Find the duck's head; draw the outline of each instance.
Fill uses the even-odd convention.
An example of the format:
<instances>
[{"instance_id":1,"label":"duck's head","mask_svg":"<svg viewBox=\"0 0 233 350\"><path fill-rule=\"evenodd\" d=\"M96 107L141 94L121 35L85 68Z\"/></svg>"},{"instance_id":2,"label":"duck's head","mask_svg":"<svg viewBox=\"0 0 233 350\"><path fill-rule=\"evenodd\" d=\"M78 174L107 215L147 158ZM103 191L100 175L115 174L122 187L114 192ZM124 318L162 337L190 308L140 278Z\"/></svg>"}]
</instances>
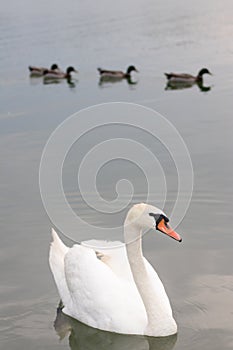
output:
<instances>
[{"instance_id":1,"label":"duck's head","mask_svg":"<svg viewBox=\"0 0 233 350\"><path fill-rule=\"evenodd\" d=\"M50 69L53 70L57 70L58 69L58 65L56 64L52 64Z\"/></svg>"},{"instance_id":2,"label":"duck's head","mask_svg":"<svg viewBox=\"0 0 233 350\"><path fill-rule=\"evenodd\" d=\"M74 67L70 66L69 66L66 71L66 72L68 75L73 72L79 73L78 72Z\"/></svg>"},{"instance_id":3,"label":"duck's head","mask_svg":"<svg viewBox=\"0 0 233 350\"><path fill-rule=\"evenodd\" d=\"M126 218L126 225L130 224L138 227L138 230L142 231L146 231L149 229L157 230L180 242L183 241L179 234L172 229L169 224L169 219L165 213L160 209L154 206L143 203L139 204L135 204L129 211Z\"/></svg>"},{"instance_id":4,"label":"duck's head","mask_svg":"<svg viewBox=\"0 0 233 350\"><path fill-rule=\"evenodd\" d=\"M198 77L202 77L205 73L206 74L212 75L208 69L207 68L203 68L199 71L198 76Z\"/></svg>"},{"instance_id":5,"label":"duck's head","mask_svg":"<svg viewBox=\"0 0 233 350\"><path fill-rule=\"evenodd\" d=\"M138 71L135 67L136 66L130 65L127 70L127 73L128 75L133 71L139 72Z\"/></svg>"}]
</instances>

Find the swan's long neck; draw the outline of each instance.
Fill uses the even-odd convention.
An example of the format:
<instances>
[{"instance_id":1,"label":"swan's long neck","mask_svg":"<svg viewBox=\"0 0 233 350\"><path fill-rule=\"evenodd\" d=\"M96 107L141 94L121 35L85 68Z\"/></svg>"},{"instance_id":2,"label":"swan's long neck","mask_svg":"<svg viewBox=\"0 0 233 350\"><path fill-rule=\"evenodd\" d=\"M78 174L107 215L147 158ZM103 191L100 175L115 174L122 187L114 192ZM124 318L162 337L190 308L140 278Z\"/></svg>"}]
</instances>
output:
<instances>
[{"instance_id":1,"label":"swan's long neck","mask_svg":"<svg viewBox=\"0 0 233 350\"><path fill-rule=\"evenodd\" d=\"M137 226L133 224L126 223L124 232L127 252L129 262L134 279L136 285L145 307L147 315L148 321L147 327L144 334L151 335L155 335L154 333L156 329L164 329L169 321L173 324L173 320L171 312L169 312L166 304L164 308L164 297L161 293L161 281L157 277L159 286L157 291L155 287L156 280L152 283L145 264L142 252L142 246L141 233ZM164 290L165 298L166 300L167 298L166 294ZM169 302L167 299L165 303Z\"/></svg>"}]
</instances>

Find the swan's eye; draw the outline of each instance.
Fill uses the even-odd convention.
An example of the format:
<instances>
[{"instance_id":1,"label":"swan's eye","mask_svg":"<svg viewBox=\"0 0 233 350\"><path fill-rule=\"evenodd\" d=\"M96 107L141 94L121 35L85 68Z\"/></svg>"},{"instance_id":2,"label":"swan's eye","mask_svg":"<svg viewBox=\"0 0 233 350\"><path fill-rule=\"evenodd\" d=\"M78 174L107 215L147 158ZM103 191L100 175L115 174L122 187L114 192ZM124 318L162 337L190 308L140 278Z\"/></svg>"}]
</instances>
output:
<instances>
[{"instance_id":1,"label":"swan's eye","mask_svg":"<svg viewBox=\"0 0 233 350\"><path fill-rule=\"evenodd\" d=\"M158 220L159 221L160 221L160 217L163 215L159 214L149 213L149 217L150 216L154 217L155 221L156 224Z\"/></svg>"},{"instance_id":2,"label":"swan's eye","mask_svg":"<svg viewBox=\"0 0 233 350\"><path fill-rule=\"evenodd\" d=\"M169 225L168 224L169 220L165 215L161 214L159 214L149 213L149 215L154 217L155 221L155 226L157 230L158 228L160 223L163 222L164 226L169 229Z\"/></svg>"}]
</instances>

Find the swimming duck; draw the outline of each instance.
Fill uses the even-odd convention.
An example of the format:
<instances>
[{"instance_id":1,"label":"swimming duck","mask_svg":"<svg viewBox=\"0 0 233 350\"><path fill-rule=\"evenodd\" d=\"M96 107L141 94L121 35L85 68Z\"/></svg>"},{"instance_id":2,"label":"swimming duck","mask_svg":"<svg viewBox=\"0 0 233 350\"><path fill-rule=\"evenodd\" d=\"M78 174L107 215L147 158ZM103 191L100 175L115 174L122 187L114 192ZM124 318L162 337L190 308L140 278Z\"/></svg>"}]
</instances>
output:
<instances>
[{"instance_id":1,"label":"swimming duck","mask_svg":"<svg viewBox=\"0 0 233 350\"><path fill-rule=\"evenodd\" d=\"M73 72L79 73L78 72L74 67L70 66L66 69L66 72L58 71L45 70L43 74L45 79L70 79L72 77L71 74Z\"/></svg>"},{"instance_id":2,"label":"swimming duck","mask_svg":"<svg viewBox=\"0 0 233 350\"><path fill-rule=\"evenodd\" d=\"M30 72L30 75L34 77L39 77L43 76L45 71L59 72L60 70L57 64L52 64L50 68L50 69L43 67L30 66L28 67Z\"/></svg>"},{"instance_id":3,"label":"swimming duck","mask_svg":"<svg viewBox=\"0 0 233 350\"><path fill-rule=\"evenodd\" d=\"M101 79L102 78L106 78L119 79L130 78L131 72L134 71L138 72L139 71L135 68L136 67L132 65L130 66L129 66L126 72L121 71L109 70L98 68L96 69L99 71Z\"/></svg>"},{"instance_id":4,"label":"swimming duck","mask_svg":"<svg viewBox=\"0 0 233 350\"><path fill-rule=\"evenodd\" d=\"M167 78L169 82L185 83L189 83L193 84L198 82L202 82L203 80L203 76L204 74L208 74L212 75L207 68L202 68L199 72L197 76L189 75L191 74L181 73L164 73Z\"/></svg>"}]
</instances>

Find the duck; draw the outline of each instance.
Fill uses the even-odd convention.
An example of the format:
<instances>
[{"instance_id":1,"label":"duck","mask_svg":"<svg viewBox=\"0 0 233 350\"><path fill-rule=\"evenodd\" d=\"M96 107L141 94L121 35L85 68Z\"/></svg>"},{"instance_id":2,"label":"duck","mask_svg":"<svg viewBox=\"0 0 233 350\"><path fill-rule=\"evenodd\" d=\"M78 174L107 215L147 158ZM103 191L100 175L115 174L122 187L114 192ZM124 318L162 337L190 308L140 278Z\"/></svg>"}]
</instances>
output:
<instances>
[{"instance_id":1,"label":"duck","mask_svg":"<svg viewBox=\"0 0 233 350\"><path fill-rule=\"evenodd\" d=\"M70 79L72 77L71 73L73 72L78 73L78 72L74 67L70 66L66 69L66 72L58 71L45 70L43 74L44 78L47 79Z\"/></svg>"},{"instance_id":2,"label":"duck","mask_svg":"<svg viewBox=\"0 0 233 350\"><path fill-rule=\"evenodd\" d=\"M97 68L98 72L99 71L101 79L105 78L116 79L122 79L126 78L126 79L131 77L131 72L133 71L138 72L138 70L134 67L136 66L131 65L127 68L126 72L113 70L108 70L100 68Z\"/></svg>"},{"instance_id":3,"label":"duck","mask_svg":"<svg viewBox=\"0 0 233 350\"><path fill-rule=\"evenodd\" d=\"M43 67L30 66L28 67L30 72L30 75L34 77L39 77L43 76L45 71L52 72L50 71L55 72L59 72L60 70L60 69L57 64L52 64L50 68L50 69Z\"/></svg>"},{"instance_id":4,"label":"duck","mask_svg":"<svg viewBox=\"0 0 233 350\"><path fill-rule=\"evenodd\" d=\"M54 229L52 229L52 241L49 254L49 263L63 306L63 313L91 327L102 330L121 334L138 335L157 337L169 336L177 333L177 324L173 317L171 306L164 287L156 271L143 255L142 248L142 235L149 229L161 232L177 241L182 242L181 236L170 227L167 215L160 209L149 204L141 203L131 207L126 216L124 223L124 243L119 241L114 242L95 240L84 241L79 244L75 244L70 248L63 243Z\"/></svg>"},{"instance_id":5,"label":"duck","mask_svg":"<svg viewBox=\"0 0 233 350\"><path fill-rule=\"evenodd\" d=\"M203 82L203 76L204 74L208 74L212 75L208 69L207 68L203 68L198 72L197 76L189 75L191 74L181 73L164 73L168 80L168 82L194 84L198 82Z\"/></svg>"}]
</instances>

